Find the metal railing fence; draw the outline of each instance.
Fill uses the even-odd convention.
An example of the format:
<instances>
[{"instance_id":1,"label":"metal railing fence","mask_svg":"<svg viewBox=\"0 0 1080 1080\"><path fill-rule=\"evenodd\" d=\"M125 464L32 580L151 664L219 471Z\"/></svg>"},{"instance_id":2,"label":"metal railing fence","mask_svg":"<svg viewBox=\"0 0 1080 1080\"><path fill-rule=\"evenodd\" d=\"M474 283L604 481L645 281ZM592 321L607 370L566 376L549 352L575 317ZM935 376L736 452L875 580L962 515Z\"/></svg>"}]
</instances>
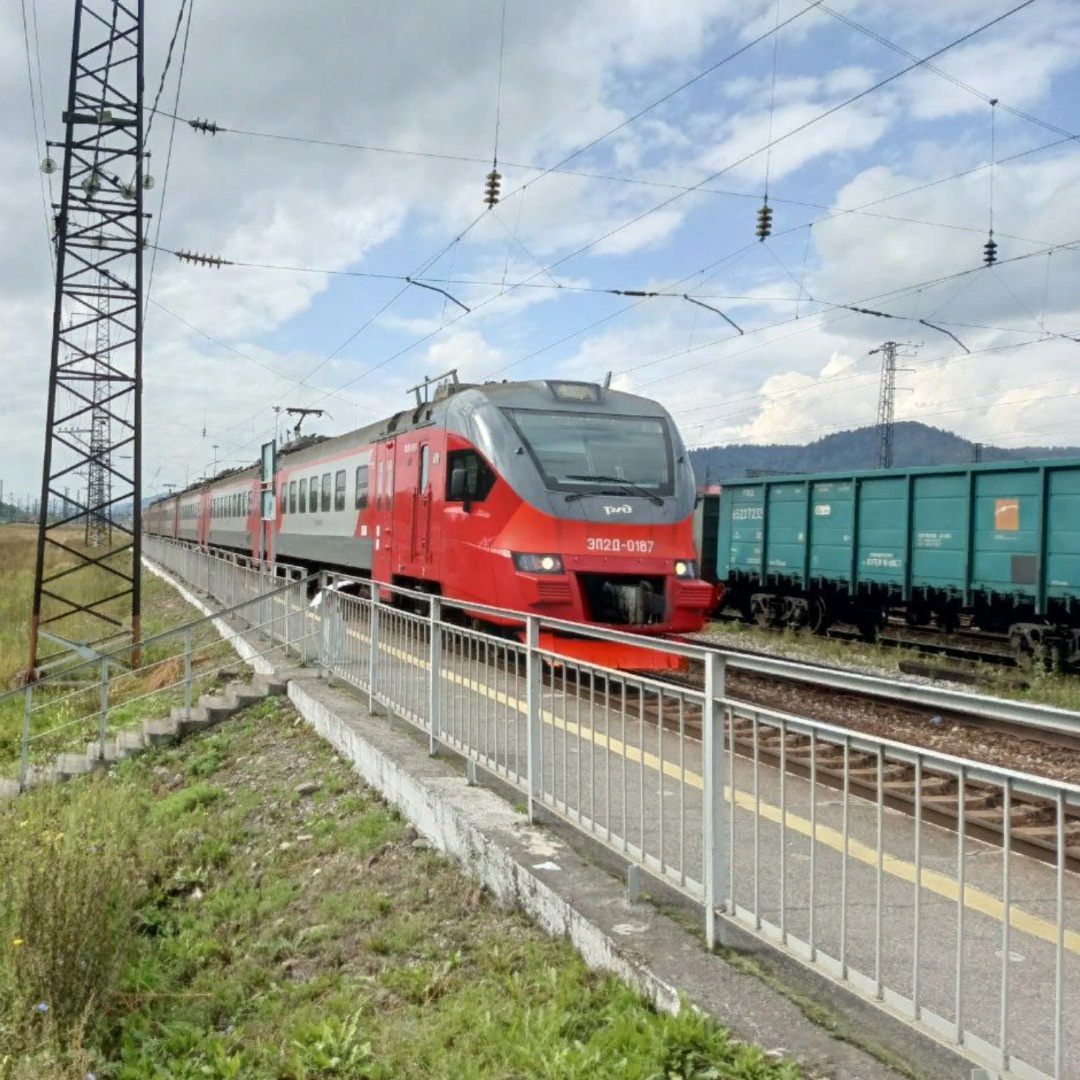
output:
<instances>
[{"instance_id":1,"label":"metal railing fence","mask_svg":"<svg viewBox=\"0 0 1080 1080\"><path fill-rule=\"evenodd\" d=\"M425 731L433 754L446 747L521 790L532 820L541 806L704 906L707 944L719 942L722 915L989 1067L1009 1076L1063 1078L1080 1074L1080 930L1080 884L1067 860L1080 854L1080 788L749 705L726 693L725 673L746 659L675 642L649 641L650 648L701 662L704 686L674 684L561 656L545 647L547 632L572 630L582 638L641 645L635 635L567 624L326 573L314 601L286 607L287 647L303 642L329 674L363 693L372 712L392 712ZM195 583L210 581L229 598L228 572L201 552L162 545L148 555ZM1038 862L1015 849L1024 836L1049 843L1056 854ZM1001 834L996 844L979 832L993 824ZM951 806L959 819L949 828L942 814Z\"/></svg>"},{"instance_id":2,"label":"metal railing fence","mask_svg":"<svg viewBox=\"0 0 1080 1080\"><path fill-rule=\"evenodd\" d=\"M303 661L318 656L317 630L308 617L308 592L318 587L318 576L302 576L293 568L281 568L273 575L231 559L215 558L151 538L144 546L147 556L182 576L194 572L224 607L215 614L114 649L0 695L0 716L20 712L20 732L6 760L0 758L0 777L11 774L22 790L50 776L65 763L58 755L83 754L90 759L106 760L115 756L117 736L146 717L176 709L178 717L189 721L199 694L237 664L230 643L244 634L255 631L264 644L256 653L264 657L295 655ZM137 669L131 666L134 653L141 653ZM235 621L237 628L231 631L223 620Z\"/></svg>"}]
</instances>

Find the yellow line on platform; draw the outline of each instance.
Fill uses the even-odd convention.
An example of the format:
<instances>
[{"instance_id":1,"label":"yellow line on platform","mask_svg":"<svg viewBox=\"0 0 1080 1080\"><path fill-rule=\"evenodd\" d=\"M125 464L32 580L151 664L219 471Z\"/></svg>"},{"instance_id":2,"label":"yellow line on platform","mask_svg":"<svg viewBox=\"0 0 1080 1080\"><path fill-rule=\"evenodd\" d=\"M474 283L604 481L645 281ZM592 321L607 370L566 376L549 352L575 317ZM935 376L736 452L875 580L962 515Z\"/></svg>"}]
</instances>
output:
<instances>
[{"instance_id":1,"label":"yellow line on platform","mask_svg":"<svg viewBox=\"0 0 1080 1080\"><path fill-rule=\"evenodd\" d=\"M557 730L565 730L589 741L611 753L659 772L698 790L703 790L703 776L688 770L684 771L671 761L661 762L658 756L579 724L564 721L547 710L541 710L542 720ZM784 827L839 852L844 853L844 837L840 830L811 821L789 811L784 819ZM1009 910L1009 926L1023 933L1055 945L1059 936L1056 924L1013 906ZM442 679L481 694L524 715L527 710L526 702L452 671L443 669ZM1002 923L1005 916L1005 904L988 892L966 884L962 893L965 907ZM960 897L960 882L945 874L923 867L919 882L923 889L956 903ZM780 807L763 801L756 805L752 793L735 790L734 804L751 814L758 813L767 820L780 825L782 813ZM914 863L885 853L882 860L883 873L914 885L918 869ZM847 855L875 869L878 863L877 849L848 836ZM428 661L391 646L380 644L380 650L427 670L430 666ZM1080 956L1080 933L1068 929L1064 935L1064 949ZM725 800L732 803L732 789L725 785ZM359 631L348 631L359 638Z\"/></svg>"}]
</instances>

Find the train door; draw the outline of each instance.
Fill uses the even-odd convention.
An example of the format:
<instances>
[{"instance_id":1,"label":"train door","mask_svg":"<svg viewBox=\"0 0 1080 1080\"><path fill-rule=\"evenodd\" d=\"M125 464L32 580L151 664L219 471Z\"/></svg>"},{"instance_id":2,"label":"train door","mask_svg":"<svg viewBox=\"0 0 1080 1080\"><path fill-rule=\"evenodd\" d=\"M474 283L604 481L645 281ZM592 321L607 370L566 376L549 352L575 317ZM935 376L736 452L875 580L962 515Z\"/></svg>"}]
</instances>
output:
<instances>
[{"instance_id":1,"label":"train door","mask_svg":"<svg viewBox=\"0 0 1080 1080\"><path fill-rule=\"evenodd\" d=\"M394 544L392 558L393 573L408 577L416 576L418 567L418 538L417 531L420 472L420 443L411 433L398 438L394 463L394 492L393 526Z\"/></svg>"},{"instance_id":2,"label":"train door","mask_svg":"<svg viewBox=\"0 0 1080 1080\"><path fill-rule=\"evenodd\" d=\"M412 489L411 525L410 538L412 560L416 573L421 576L426 576L430 558L430 534L432 497L431 482L431 446L427 438L419 442L416 454L416 482Z\"/></svg>"},{"instance_id":3,"label":"train door","mask_svg":"<svg viewBox=\"0 0 1080 1080\"><path fill-rule=\"evenodd\" d=\"M211 521L211 497L208 491L200 491L196 534L198 544L205 550L209 545Z\"/></svg>"},{"instance_id":4,"label":"train door","mask_svg":"<svg viewBox=\"0 0 1080 1080\"><path fill-rule=\"evenodd\" d=\"M393 495L395 484L394 470L395 440L375 444L369 468L370 486L373 496L373 531L372 578L378 581L390 582L394 571L394 502Z\"/></svg>"}]
</instances>

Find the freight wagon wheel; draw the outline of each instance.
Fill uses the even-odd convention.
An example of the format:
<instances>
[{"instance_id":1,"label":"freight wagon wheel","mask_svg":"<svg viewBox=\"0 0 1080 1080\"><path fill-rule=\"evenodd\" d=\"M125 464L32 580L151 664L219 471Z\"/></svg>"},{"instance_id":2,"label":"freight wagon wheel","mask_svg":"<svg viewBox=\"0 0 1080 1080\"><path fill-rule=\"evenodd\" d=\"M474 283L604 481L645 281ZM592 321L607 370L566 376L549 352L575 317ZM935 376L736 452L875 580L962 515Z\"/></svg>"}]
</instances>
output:
<instances>
[{"instance_id":1,"label":"freight wagon wheel","mask_svg":"<svg viewBox=\"0 0 1080 1080\"><path fill-rule=\"evenodd\" d=\"M831 621L828 614L828 608L824 597L814 596L808 600L808 617L807 626L814 635L824 635L828 629Z\"/></svg>"}]
</instances>

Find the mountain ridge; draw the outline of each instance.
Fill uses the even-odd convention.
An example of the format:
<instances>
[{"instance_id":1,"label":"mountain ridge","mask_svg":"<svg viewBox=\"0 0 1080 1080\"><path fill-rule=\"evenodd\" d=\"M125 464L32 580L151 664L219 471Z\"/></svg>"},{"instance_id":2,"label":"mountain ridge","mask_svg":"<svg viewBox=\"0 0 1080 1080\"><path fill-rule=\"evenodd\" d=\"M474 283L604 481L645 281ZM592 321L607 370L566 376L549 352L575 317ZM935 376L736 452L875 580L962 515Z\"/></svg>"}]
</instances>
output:
<instances>
[{"instance_id":1,"label":"mountain ridge","mask_svg":"<svg viewBox=\"0 0 1080 1080\"><path fill-rule=\"evenodd\" d=\"M712 483L756 475L871 469L878 467L879 435L875 425L834 433L807 444L737 444L697 448L688 452L699 484ZM893 468L972 463L975 459L977 444L954 433L915 421L895 423L893 441ZM1043 458L1080 457L1080 446L1010 448L981 444L980 461L1019 461Z\"/></svg>"}]
</instances>

